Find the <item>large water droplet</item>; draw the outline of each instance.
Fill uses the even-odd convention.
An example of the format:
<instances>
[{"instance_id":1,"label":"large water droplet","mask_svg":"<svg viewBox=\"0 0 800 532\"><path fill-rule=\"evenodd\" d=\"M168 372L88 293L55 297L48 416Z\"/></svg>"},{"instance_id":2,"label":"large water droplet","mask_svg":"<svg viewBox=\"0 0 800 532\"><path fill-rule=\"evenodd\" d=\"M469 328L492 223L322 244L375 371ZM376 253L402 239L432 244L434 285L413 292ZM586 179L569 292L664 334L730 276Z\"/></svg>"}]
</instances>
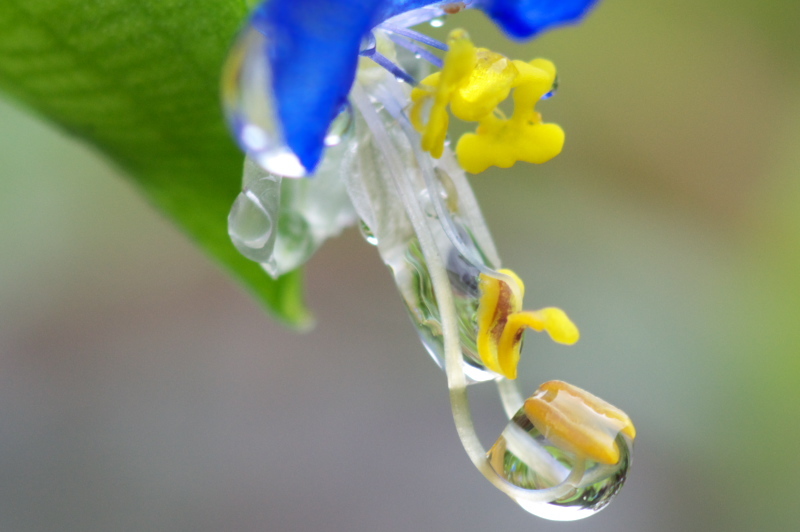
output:
<instances>
[{"instance_id":1,"label":"large water droplet","mask_svg":"<svg viewBox=\"0 0 800 532\"><path fill-rule=\"evenodd\" d=\"M249 159L246 163L245 174L246 181L244 189L237 197L232 206L228 218L228 230L230 238L237 249L245 256L257 262L262 262L268 259L272 254L276 235L275 228L275 223L280 207L280 177L268 175L255 179L247 179L255 166Z\"/></svg>"},{"instance_id":2,"label":"large water droplet","mask_svg":"<svg viewBox=\"0 0 800 532\"><path fill-rule=\"evenodd\" d=\"M585 518L606 507L623 486L631 463L632 440L622 432L616 432L613 442L619 452L618 462L609 465L588 458L554 435L558 431L546 426L538 428L523 406L514 416L500 437L488 452L487 457L493 469L507 481L526 490L543 490L559 487L567 488L556 500L545 502L516 501L528 512L550 520L567 521ZM571 401L582 415L577 419L558 421L555 415L550 423L572 423L586 428L590 431L604 432L617 421L597 412L574 397L567 394L566 398ZM564 485L573 472L582 473Z\"/></svg>"},{"instance_id":3,"label":"large water droplet","mask_svg":"<svg viewBox=\"0 0 800 532\"><path fill-rule=\"evenodd\" d=\"M426 349L434 360L440 367L444 367L444 342L440 311L426 262L420 250L418 241L414 239L410 243L406 252L399 260L388 262L404 297L413 322ZM497 374L485 368L480 358L477 346L477 317L479 301L478 295L472 287L477 287L479 271L454 249L448 246L448 276L451 281L459 328L459 337L463 355L462 368L469 383L483 382L498 378ZM437 235L444 239L444 235Z\"/></svg>"}]
</instances>

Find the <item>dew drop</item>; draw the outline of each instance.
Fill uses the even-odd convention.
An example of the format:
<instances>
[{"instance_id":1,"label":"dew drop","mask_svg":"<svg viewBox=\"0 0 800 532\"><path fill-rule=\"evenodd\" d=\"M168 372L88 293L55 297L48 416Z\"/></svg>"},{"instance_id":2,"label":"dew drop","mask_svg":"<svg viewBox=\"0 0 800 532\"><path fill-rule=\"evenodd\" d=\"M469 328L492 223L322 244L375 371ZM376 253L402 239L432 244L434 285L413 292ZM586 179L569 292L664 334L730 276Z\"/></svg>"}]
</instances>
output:
<instances>
[{"instance_id":1,"label":"dew drop","mask_svg":"<svg viewBox=\"0 0 800 532\"><path fill-rule=\"evenodd\" d=\"M355 122L352 109L349 104L345 104L331 124L324 140L325 145L329 147L336 146L342 143L342 141L349 139L354 134Z\"/></svg>"},{"instance_id":2,"label":"dew drop","mask_svg":"<svg viewBox=\"0 0 800 532\"><path fill-rule=\"evenodd\" d=\"M520 499L515 501L532 514L551 520L568 521L580 519L590 516L606 507L623 486L631 463L632 440L623 432L616 432L613 443L619 451L619 459L616 463L609 465L581 456L562 441L558 443L554 442L553 431L546 428L547 436L538 428L523 407L516 413L499 438L486 455L494 471L511 483L526 490L546 490L563 488L558 496L550 502L533 502ZM581 403L581 399L567 394L565 398L573 403L582 415L576 422L583 426L602 431L613 425L614 420L593 410L591 406ZM570 479L569 483L565 482L576 467L584 469L580 480ZM566 393L562 389L558 395Z\"/></svg>"},{"instance_id":3,"label":"dew drop","mask_svg":"<svg viewBox=\"0 0 800 532\"><path fill-rule=\"evenodd\" d=\"M559 83L558 77L556 77L550 90L541 97L541 100L546 100L551 98L557 94Z\"/></svg>"},{"instance_id":4,"label":"dew drop","mask_svg":"<svg viewBox=\"0 0 800 532\"><path fill-rule=\"evenodd\" d=\"M365 56L371 56L375 52L377 44L376 38L372 32L370 32L363 38L360 45L359 54Z\"/></svg>"},{"instance_id":5,"label":"dew drop","mask_svg":"<svg viewBox=\"0 0 800 532\"><path fill-rule=\"evenodd\" d=\"M457 214L459 209L459 202L458 191L448 173L443 169L439 167L435 167L435 175L440 186L439 192L442 199L444 201L447 208L452 214Z\"/></svg>"},{"instance_id":6,"label":"dew drop","mask_svg":"<svg viewBox=\"0 0 800 532\"><path fill-rule=\"evenodd\" d=\"M269 262L262 263L262 267L271 275L275 277L293 269L303 264L314 250L314 237L308 220L299 212L283 211L278 222L279 238L275 241L274 253Z\"/></svg>"},{"instance_id":7,"label":"dew drop","mask_svg":"<svg viewBox=\"0 0 800 532\"><path fill-rule=\"evenodd\" d=\"M239 194L231 208L228 219L228 229L229 235L236 248L245 256L255 261L261 262L267 260L272 253L272 244L274 244L274 224L272 215L252 190L245 190Z\"/></svg>"}]
</instances>

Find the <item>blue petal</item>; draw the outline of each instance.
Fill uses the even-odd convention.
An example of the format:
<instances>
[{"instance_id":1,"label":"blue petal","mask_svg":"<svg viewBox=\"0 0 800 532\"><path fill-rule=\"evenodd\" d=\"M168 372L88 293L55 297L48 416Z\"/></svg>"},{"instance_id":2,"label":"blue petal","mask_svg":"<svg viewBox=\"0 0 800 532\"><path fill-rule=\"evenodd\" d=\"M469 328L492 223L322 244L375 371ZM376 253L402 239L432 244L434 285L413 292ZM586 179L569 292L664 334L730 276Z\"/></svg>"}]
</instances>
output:
<instances>
[{"instance_id":1,"label":"blue petal","mask_svg":"<svg viewBox=\"0 0 800 532\"><path fill-rule=\"evenodd\" d=\"M371 26L377 2L364 1L302 0L266 1L255 11L251 22L267 39L267 52L272 72L273 96L285 141L308 171L313 171L321 157L327 127L344 101L354 78L361 38Z\"/></svg>"},{"instance_id":2,"label":"blue petal","mask_svg":"<svg viewBox=\"0 0 800 532\"><path fill-rule=\"evenodd\" d=\"M550 27L576 21L583 17L586 13L598 0L480 0L474 4L485 12L511 36L520 39L529 38Z\"/></svg>"}]
</instances>

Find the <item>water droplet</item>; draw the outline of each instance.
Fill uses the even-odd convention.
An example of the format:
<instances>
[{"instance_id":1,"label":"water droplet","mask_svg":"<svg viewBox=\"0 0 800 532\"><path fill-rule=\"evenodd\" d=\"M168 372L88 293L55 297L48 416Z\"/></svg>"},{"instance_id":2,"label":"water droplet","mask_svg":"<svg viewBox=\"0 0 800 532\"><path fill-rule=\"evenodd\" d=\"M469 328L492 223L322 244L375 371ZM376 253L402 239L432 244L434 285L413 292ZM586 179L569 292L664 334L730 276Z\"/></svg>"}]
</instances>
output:
<instances>
[{"instance_id":1,"label":"water droplet","mask_svg":"<svg viewBox=\"0 0 800 532\"><path fill-rule=\"evenodd\" d=\"M377 44L374 34L370 31L362 40L360 46L359 53L360 55L369 57L375 52Z\"/></svg>"},{"instance_id":2,"label":"water droplet","mask_svg":"<svg viewBox=\"0 0 800 532\"><path fill-rule=\"evenodd\" d=\"M429 354L440 367L444 367L444 349L440 311L434 292L429 272L417 240L413 238L402 260L387 262L391 269L406 301L410 315L422 342ZM458 320L460 340L463 354L462 367L469 384L496 379L498 375L484 367L477 349L477 316L479 299L474 290L464 287L477 286L479 271L449 246L450 251L448 255L448 276L451 282ZM446 242L444 235L437 235L442 242ZM453 256L457 257L461 260L453 260Z\"/></svg>"},{"instance_id":3,"label":"water droplet","mask_svg":"<svg viewBox=\"0 0 800 532\"><path fill-rule=\"evenodd\" d=\"M228 229L229 235L236 248L245 256L255 261L261 262L267 260L272 253L272 246L275 240L273 216L252 190L245 190L239 194L231 208L228 219Z\"/></svg>"},{"instance_id":4,"label":"water droplet","mask_svg":"<svg viewBox=\"0 0 800 532\"><path fill-rule=\"evenodd\" d=\"M558 78L557 76L554 80L553 84L550 91L549 91L541 97L541 100L545 100L550 98L556 95L558 90L559 82Z\"/></svg>"},{"instance_id":5,"label":"water droplet","mask_svg":"<svg viewBox=\"0 0 800 532\"><path fill-rule=\"evenodd\" d=\"M361 221L359 224L359 228L360 232L363 237L369 244L374 245L378 245L378 240L376 236L372 232L365 222Z\"/></svg>"},{"instance_id":6,"label":"water droplet","mask_svg":"<svg viewBox=\"0 0 800 532\"><path fill-rule=\"evenodd\" d=\"M418 194L418 198L419 204L423 206L423 210L428 217L432 219L436 219L438 217L435 206L432 201L430 196L431 192L427 188L419 191Z\"/></svg>"},{"instance_id":7,"label":"water droplet","mask_svg":"<svg viewBox=\"0 0 800 532\"><path fill-rule=\"evenodd\" d=\"M544 502L517 501L523 508L531 513L550 520L567 521L588 517L604 508L621 489L625 481L631 462L632 439L617 429L612 436L614 444L619 451L619 458L616 463L608 465L580 455L566 443L555 436L558 430L547 426L537 428L524 406L516 413L499 438L486 455L494 471L511 483L526 490L543 490L563 488L555 500ZM607 430L612 419L596 411L582 402L582 398L571 395L564 390L560 390L556 396L572 403L567 407L577 407L582 416L562 422L555 415L549 423L571 423L597 431ZM581 479L568 477L575 471ZM527 403L537 397L536 393ZM550 435L545 435L540 428Z\"/></svg>"},{"instance_id":8,"label":"water droplet","mask_svg":"<svg viewBox=\"0 0 800 532\"><path fill-rule=\"evenodd\" d=\"M329 147L340 145L343 140L349 139L353 135L355 127L355 122L352 109L349 104L345 104L337 116L331 124L324 140L325 145Z\"/></svg>"},{"instance_id":9,"label":"water droplet","mask_svg":"<svg viewBox=\"0 0 800 532\"><path fill-rule=\"evenodd\" d=\"M439 167L435 167L435 175L440 186L439 189L440 195L450 213L457 214L459 202L458 191L448 173L443 169Z\"/></svg>"},{"instance_id":10,"label":"water droplet","mask_svg":"<svg viewBox=\"0 0 800 532\"><path fill-rule=\"evenodd\" d=\"M445 21L444 22L444 17L436 17L438 18L431 19L429 23L432 27L437 28L441 27L444 25Z\"/></svg>"},{"instance_id":11,"label":"water droplet","mask_svg":"<svg viewBox=\"0 0 800 532\"><path fill-rule=\"evenodd\" d=\"M252 27L248 27L238 37L227 58L223 72L222 93L223 106L229 126L242 149L265 170L286 177L302 177L306 175L306 170L284 141L279 121L276 116L274 103L271 98L272 88L271 75L267 53L267 39L263 34Z\"/></svg>"},{"instance_id":12,"label":"water droplet","mask_svg":"<svg viewBox=\"0 0 800 532\"><path fill-rule=\"evenodd\" d=\"M278 222L278 233L274 248L274 252L270 258L270 262L261 264L270 275L277 276L292 270L305 263L315 249L314 235L307 219L300 212L283 211Z\"/></svg>"}]
</instances>

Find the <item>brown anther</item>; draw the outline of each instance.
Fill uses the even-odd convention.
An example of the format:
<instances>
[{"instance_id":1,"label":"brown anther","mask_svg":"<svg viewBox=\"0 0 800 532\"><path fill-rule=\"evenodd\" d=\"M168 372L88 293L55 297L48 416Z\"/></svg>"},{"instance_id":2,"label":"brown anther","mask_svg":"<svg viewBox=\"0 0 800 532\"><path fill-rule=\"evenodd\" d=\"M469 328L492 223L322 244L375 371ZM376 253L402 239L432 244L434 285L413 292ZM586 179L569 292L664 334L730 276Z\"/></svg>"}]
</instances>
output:
<instances>
[{"instance_id":1,"label":"brown anther","mask_svg":"<svg viewBox=\"0 0 800 532\"><path fill-rule=\"evenodd\" d=\"M443 11L447 14L451 15L456 14L466 8L465 2L452 2L454 3L447 4L442 7Z\"/></svg>"}]
</instances>

